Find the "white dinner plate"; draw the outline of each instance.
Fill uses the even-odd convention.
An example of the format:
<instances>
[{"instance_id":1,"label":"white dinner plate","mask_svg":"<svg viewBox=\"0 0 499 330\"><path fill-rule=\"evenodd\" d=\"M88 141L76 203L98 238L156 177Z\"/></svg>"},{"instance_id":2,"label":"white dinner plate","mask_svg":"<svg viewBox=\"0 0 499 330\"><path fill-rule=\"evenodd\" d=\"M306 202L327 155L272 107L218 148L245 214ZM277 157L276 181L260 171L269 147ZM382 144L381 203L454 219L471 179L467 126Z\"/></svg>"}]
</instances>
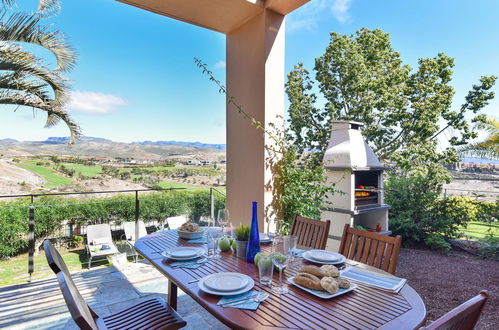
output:
<instances>
[{"instance_id":1,"label":"white dinner plate","mask_svg":"<svg viewBox=\"0 0 499 330\"><path fill-rule=\"evenodd\" d=\"M346 259L346 257L341 255L341 258L335 261L328 262L326 261L320 261L311 257L309 253L311 251L307 251L302 254L302 256L303 258L308 261L313 263L324 264L329 264L334 265L344 263Z\"/></svg>"},{"instance_id":2,"label":"white dinner plate","mask_svg":"<svg viewBox=\"0 0 499 330\"><path fill-rule=\"evenodd\" d=\"M241 275L246 277L248 280L248 282L246 286L239 290L233 291L220 291L211 289L205 285L205 279L206 279L212 275L209 275L199 280L198 285L199 289L204 292L210 294L222 296L235 295L241 294L250 290L254 287L254 283L253 279L248 276L241 274Z\"/></svg>"},{"instance_id":3,"label":"white dinner plate","mask_svg":"<svg viewBox=\"0 0 499 330\"><path fill-rule=\"evenodd\" d=\"M318 261L325 262L335 262L341 259L342 259L343 255L331 251L323 250L312 250L308 251L308 256L313 259Z\"/></svg>"},{"instance_id":4,"label":"white dinner plate","mask_svg":"<svg viewBox=\"0 0 499 330\"><path fill-rule=\"evenodd\" d=\"M290 277L289 279L288 277L288 282L298 287L303 290L308 292L320 298L327 299L333 298L341 295L351 291L357 288L357 284L351 283L351 284L350 288L346 289L344 289L340 288L335 294L331 294L328 292L324 290L313 290L298 284L294 281L294 277Z\"/></svg>"},{"instance_id":5,"label":"white dinner plate","mask_svg":"<svg viewBox=\"0 0 499 330\"><path fill-rule=\"evenodd\" d=\"M164 251L160 254L164 257L175 260L188 260L197 258L201 256L205 253L205 250L197 247L179 247L169 250Z\"/></svg>"},{"instance_id":6,"label":"white dinner plate","mask_svg":"<svg viewBox=\"0 0 499 330\"><path fill-rule=\"evenodd\" d=\"M225 272L227 273L219 273L208 276L204 281L205 286L212 290L219 291L237 291L242 289L248 285L249 281L247 276L239 273Z\"/></svg>"}]
</instances>

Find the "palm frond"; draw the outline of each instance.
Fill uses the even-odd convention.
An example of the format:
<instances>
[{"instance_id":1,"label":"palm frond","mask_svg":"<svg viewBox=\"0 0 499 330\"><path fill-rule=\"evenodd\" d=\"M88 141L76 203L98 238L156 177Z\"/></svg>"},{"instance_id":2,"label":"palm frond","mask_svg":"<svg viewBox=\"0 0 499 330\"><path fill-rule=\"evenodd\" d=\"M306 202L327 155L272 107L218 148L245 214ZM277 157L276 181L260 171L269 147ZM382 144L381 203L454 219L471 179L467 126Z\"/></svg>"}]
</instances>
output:
<instances>
[{"instance_id":1,"label":"palm frond","mask_svg":"<svg viewBox=\"0 0 499 330\"><path fill-rule=\"evenodd\" d=\"M45 126L48 127L52 126L60 120L64 121L68 127L70 131L70 143L73 143L80 138L81 134L81 130L78 124L72 120L68 113L61 108L55 107L51 104L44 103L32 98L26 97L26 94L21 92L10 92L5 94L0 97L0 104L24 106L45 111L48 114L47 119Z\"/></svg>"},{"instance_id":2,"label":"palm frond","mask_svg":"<svg viewBox=\"0 0 499 330\"><path fill-rule=\"evenodd\" d=\"M0 41L11 42L25 42L41 46L52 52L56 58L57 62L57 70L64 71L70 70L76 64L76 52L70 45L61 31L49 31L46 26L39 24L40 19L37 15L33 15L22 13L15 13L9 16L5 10L0 11Z\"/></svg>"},{"instance_id":3,"label":"palm frond","mask_svg":"<svg viewBox=\"0 0 499 330\"><path fill-rule=\"evenodd\" d=\"M29 54L23 52L18 49L11 47L0 49L0 71L7 71L14 72L18 75L30 76L38 79L44 82L53 89L54 96L53 101L56 106L63 106L66 102L68 98L67 92L68 85L65 79L57 72L46 69L44 66L40 65L40 61L35 57Z\"/></svg>"},{"instance_id":4,"label":"palm frond","mask_svg":"<svg viewBox=\"0 0 499 330\"><path fill-rule=\"evenodd\" d=\"M51 94L47 90L47 86L44 82L36 80L30 79L30 78L18 73L5 73L0 75L0 97L7 91L16 91L21 92L21 91L36 97L41 101L46 102L51 102Z\"/></svg>"},{"instance_id":5,"label":"palm frond","mask_svg":"<svg viewBox=\"0 0 499 330\"><path fill-rule=\"evenodd\" d=\"M50 17L58 13L61 9L60 1L58 0L39 0L38 7L37 15L41 17Z\"/></svg>"},{"instance_id":6,"label":"palm frond","mask_svg":"<svg viewBox=\"0 0 499 330\"><path fill-rule=\"evenodd\" d=\"M483 122L481 122L476 125L476 128L488 133L488 136L482 141L474 143L469 144L465 146L458 151L460 155L464 156L473 157L490 158L495 159L499 159L499 121L493 118L488 118Z\"/></svg>"},{"instance_id":7,"label":"palm frond","mask_svg":"<svg viewBox=\"0 0 499 330\"><path fill-rule=\"evenodd\" d=\"M16 2L16 0L1 0L1 2L4 8L8 8L13 6Z\"/></svg>"}]
</instances>

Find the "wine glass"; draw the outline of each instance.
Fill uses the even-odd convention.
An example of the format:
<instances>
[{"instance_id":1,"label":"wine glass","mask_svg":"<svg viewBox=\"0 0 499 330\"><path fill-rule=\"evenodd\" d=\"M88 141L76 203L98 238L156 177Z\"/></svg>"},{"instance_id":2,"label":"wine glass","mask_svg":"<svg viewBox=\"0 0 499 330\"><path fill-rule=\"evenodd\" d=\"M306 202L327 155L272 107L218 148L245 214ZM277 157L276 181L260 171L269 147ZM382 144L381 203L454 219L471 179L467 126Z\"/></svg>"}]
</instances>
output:
<instances>
[{"instance_id":1,"label":"wine glass","mask_svg":"<svg viewBox=\"0 0 499 330\"><path fill-rule=\"evenodd\" d=\"M226 227L228 227L229 221L229 213L228 209L220 209L219 211L218 209L217 221L218 225L220 225L221 226L223 231L225 232L226 231Z\"/></svg>"},{"instance_id":2,"label":"wine glass","mask_svg":"<svg viewBox=\"0 0 499 330\"><path fill-rule=\"evenodd\" d=\"M287 285L283 284L282 279L282 273L283 269L287 266L290 260L290 251L285 241L282 237L277 237L274 239L273 246L272 261L275 266L279 269L279 286L272 287L272 291L279 294L285 294L289 292Z\"/></svg>"},{"instance_id":3,"label":"wine glass","mask_svg":"<svg viewBox=\"0 0 499 330\"><path fill-rule=\"evenodd\" d=\"M282 237L284 238L285 249L287 252L288 250L291 257L290 258L290 262L293 262L294 260L294 253L297 247L297 243L298 239L297 236L290 235Z\"/></svg>"}]
</instances>

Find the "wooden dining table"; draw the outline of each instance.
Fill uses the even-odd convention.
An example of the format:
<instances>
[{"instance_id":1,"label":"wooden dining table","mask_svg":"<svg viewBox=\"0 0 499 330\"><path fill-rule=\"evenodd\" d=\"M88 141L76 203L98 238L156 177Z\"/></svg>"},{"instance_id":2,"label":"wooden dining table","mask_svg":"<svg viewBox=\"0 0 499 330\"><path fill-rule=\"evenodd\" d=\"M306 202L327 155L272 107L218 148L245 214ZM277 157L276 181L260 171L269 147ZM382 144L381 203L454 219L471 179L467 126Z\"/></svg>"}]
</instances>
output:
<instances>
[{"instance_id":1,"label":"wooden dining table","mask_svg":"<svg viewBox=\"0 0 499 330\"><path fill-rule=\"evenodd\" d=\"M222 252L220 259L211 259L196 269L174 268L169 265L174 261L162 257L161 252L180 246L194 246L206 248L206 244L193 244L178 237L176 230L167 230L148 235L136 241L135 249L168 279L168 302L172 308L177 309L177 287L183 291L224 324L233 329L395 329L414 329L423 325L426 315L425 305L415 290L406 283L398 294L370 287L358 282L358 287L353 291L331 299L321 299L289 283L289 293L281 295L273 293L270 287L259 283L257 266L237 257L233 252ZM255 280L254 290L270 292L270 297L266 300L254 311L217 306L220 296L208 294L199 289L197 280L217 272L236 272L248 275ZM296 258L283 272L283 282L287 277L294 276L303 265L311 264L301 258ZM363 264L353 262L360 268L381 273L388 276L393 275ZM278 273L274 272L274 284L278 284ZM269 250L270 246L261 244L262 250Z\"/></svg>"}]
</instances>

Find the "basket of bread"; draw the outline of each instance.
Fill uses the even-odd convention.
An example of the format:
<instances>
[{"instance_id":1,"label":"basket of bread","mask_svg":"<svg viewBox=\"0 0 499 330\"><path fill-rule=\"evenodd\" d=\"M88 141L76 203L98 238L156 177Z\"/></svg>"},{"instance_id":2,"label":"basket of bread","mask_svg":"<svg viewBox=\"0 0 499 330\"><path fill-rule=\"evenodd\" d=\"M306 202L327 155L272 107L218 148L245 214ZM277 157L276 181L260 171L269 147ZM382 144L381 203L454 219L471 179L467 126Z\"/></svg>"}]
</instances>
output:
<instances>
[{"instance_id":1,"label":"basket of bread","mask_svg":"<svg viewBox=\"0 0 499 330\"><path fill-rule=\"evenodd\" d=\"M328 299L351 291L357 287L356 284L350 283L350 281L340 276L339 270L333 265L324 265L320 267L311 265L308 265L301 268L296 276L288 279L290 283L304 290L321 298Z\"/></svg>"},{"instance_id":2,"label":"basket of bread","mask_svg":"<svg viewBox=\"0 0 499 330\"><path fill-rule=\"evenodd\" d=\"M187 223L182 224L177 230L179 237L187 240L194 239L202 238L204 233L203 231L198 224L190 222L185 222Z\"/></svg>"}]
</instances>

